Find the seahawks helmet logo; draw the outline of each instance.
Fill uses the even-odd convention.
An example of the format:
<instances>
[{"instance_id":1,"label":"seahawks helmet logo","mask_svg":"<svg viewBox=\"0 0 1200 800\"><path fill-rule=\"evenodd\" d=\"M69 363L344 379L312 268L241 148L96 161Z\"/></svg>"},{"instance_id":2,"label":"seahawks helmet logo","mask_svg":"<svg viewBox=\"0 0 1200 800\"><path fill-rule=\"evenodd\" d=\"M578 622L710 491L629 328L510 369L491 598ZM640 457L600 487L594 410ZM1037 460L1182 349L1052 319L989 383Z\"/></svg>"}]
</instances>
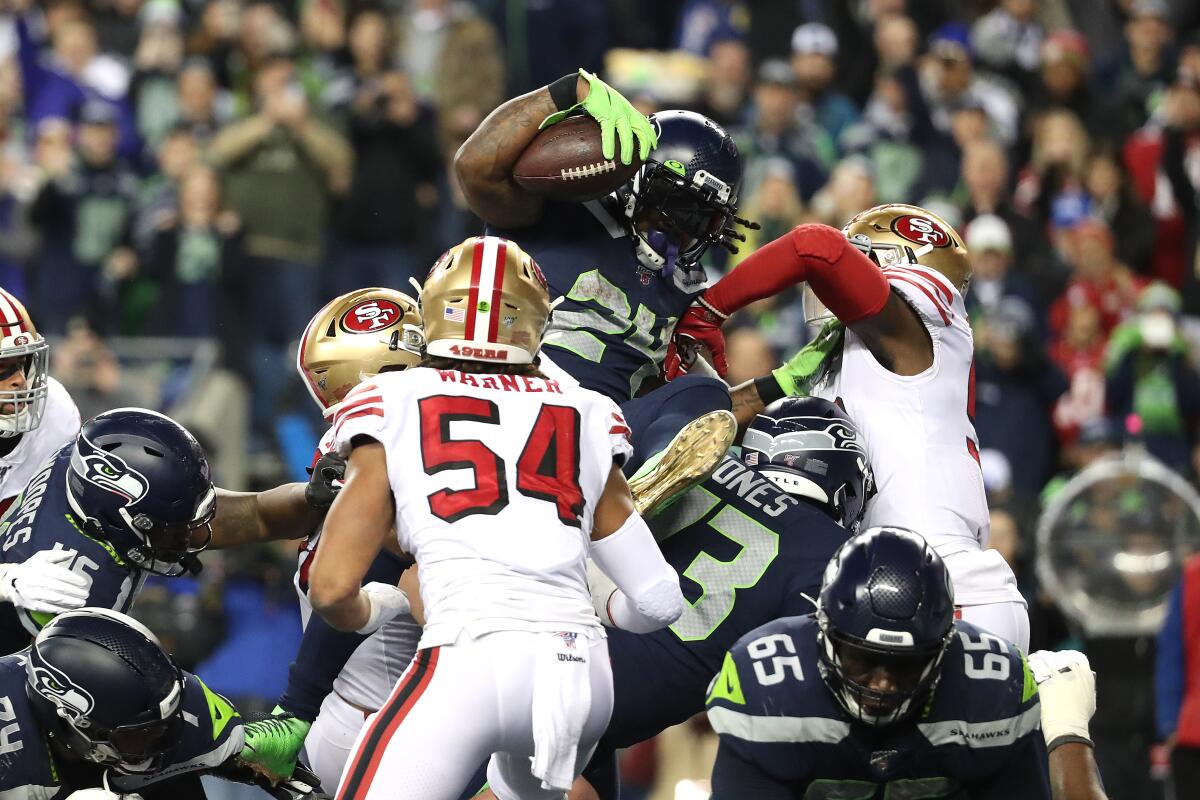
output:
<instances>
[{"instance_id":1,"label":"seahawks helmet logo","mask_svg":"<svg viewBox=\"0 0 1200 800\"><path fill-rule=\"evenodd\" d=\"M70 718L72 722L83 727L86 723L86 719L95 707L95 701L91 694L84 689L71 683L65 674L46 663L30 664L34 690L40 695L51 701L59 709L59 713Z\"/></svg>"},{"instance_id":2,"label":"seahawks helmet logo","mask_svg":"<svg viewBox=\"0 0 1200 800\"><path fill-rule=\"evenodd\" d=\"M76 451L72 458L72 469L85 481L126 499L126 505L132 505L146 496L149 490L149 482L141 473L128 466L125 461L115 454L101 450L84 455Z\"/></svg>"},{"instance_id":3,"label":"seahawks helmet logo","mask_svg":"<svg viewBox=\"0 0 1200 800\"><path fill-rule=\"evenodd\" d=\"M746 431L743 444L747 448L759 451L769 460L773 460L777 455L807 451L851 451L863 454L863 450L854 430L842 421L834 420L827 423L823 428L798 431L789 431L773 436L763 431L751 428ZM811 418L812 424L820 424L823 420Z\"/></svg>"}]
</instances>

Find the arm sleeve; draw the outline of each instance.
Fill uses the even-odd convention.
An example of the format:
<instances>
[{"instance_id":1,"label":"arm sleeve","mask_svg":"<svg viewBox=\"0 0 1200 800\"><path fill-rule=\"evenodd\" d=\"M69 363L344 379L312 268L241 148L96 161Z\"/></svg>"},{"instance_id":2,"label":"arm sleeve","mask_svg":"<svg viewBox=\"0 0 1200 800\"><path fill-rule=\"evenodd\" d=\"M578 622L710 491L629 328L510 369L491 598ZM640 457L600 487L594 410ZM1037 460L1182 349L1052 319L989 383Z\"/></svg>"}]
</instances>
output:
<instances>
[{"instance_id":1,"label":"arm sleeve","mask_svg":"<svg viewBox=\"0 0 1200 800\"><path fill-rule=\"evenodd\" d=\"M706 292L702 298L705 305L727 317L750 303L776 294L784 289L806 281L817 296L839 320L849 325L875 315L883 309L889 296L888 283L879 267L851 244L839 230L823 224L803 224L750 255Z\"/></svg>"},{"instance_id":2,"label":"arm sleeve","mask_svg":"<svg viewBox=\"0 0 1200 800\"><path fill-rule=\"evenodd\" d=\"M710 800L738 800L752 796L758 800L797 800L802 795L785 784L768 775L756 765L746 760L723 740L718 750L712 774L712 792Z\"/></svg>"},{"instance_id":3,"label":"arm sleeve","mask_svg":"<svg viewBox=\"0 0 1200 800\"><path fill-rule=\"evenodd\" d=\"M1155 714L1157 734L1164 741L1177 727L1178 717L1184 694L1185 660L1183 636L1182 607L1183 589L1182 581L1171 594L1164 624L1158 636L1155 666Z\"/></svg>"},{"instance_id":4,"label":"arm sleeve","mask_svg":"<svg viewBox=\"0 0 1200 800\"><path fill-rule=\"evenodd\" d=\"M283 709L306 721L314 721L325 698L331 691L335 680L360 644L369 637L351 632L342 632L330 627L318 614L313 614L304 632L299 650L289 669L288 685L279 703ZM381 553L372 564L363 582L383 582L394 586L399 580L405 565L389 553Z\"/></svg>"},{"instance_id":5,"label":"arm sleeve","mask_svg":"<svg viewBox=\"0 0 1200 800\"><path fill-rule=\"evenodd\" d=\"M634 512L618 530L606 537L592 543L591 555L596 564L619 587L609 596L606 611L614 626L635 633L646 633L666 627L679 618L683 609L683 598L677 574L666 561L641 516Z\"/></svg>"}]
</instances>

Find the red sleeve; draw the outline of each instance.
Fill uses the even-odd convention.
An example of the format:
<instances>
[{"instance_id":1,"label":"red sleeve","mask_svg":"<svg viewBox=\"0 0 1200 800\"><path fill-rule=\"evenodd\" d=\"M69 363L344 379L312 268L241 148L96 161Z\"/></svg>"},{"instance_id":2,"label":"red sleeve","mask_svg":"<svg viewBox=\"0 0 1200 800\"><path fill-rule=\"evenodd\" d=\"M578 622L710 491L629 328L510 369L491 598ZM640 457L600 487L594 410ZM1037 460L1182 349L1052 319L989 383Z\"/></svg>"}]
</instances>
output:
<instances>
[{"instance_id":1,"label":"red sleeve","mask_svg":"<svg viewBox=\"0 0 1200 800\"><path fill-rule=\"evenodd\" d=\"M823 224L804 224L757 250L707 291L702 299L718 312L727 316L755 301L775 295L784 289L807 281L817 296L843 323L851 324L879 313L887 302L890 290L886 279L877 265L847 241L841 231Z\"/></svg>"}]
</instances>

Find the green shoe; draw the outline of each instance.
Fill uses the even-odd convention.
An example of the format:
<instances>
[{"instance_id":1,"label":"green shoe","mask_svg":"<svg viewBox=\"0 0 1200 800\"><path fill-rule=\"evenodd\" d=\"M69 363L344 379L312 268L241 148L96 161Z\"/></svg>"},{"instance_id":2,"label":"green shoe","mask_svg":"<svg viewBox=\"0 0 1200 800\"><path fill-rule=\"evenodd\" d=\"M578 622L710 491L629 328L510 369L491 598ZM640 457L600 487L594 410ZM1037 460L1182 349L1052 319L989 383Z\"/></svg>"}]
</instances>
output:
<instances>
[{"instance_id":1,"label":"green shoe","mask_svg":"<svg viewBox=\"0 0 1200 800\"><path fill-rule=\"evenodd\" d=\"M297 758L312 724L285 712L276 715L244 724L245 740L241 758L257 770L267 775L275 781L290 778L295 767Z\"/></svg>"},{"instance_id":2,"label":"green shoe","mask_svg":"<svg viewBox=\"0 0 1200 800\"><path fill-rule=\"evenodd\" d=\"M736 436L737 424L733 414L723 409L703 415L685 425L665 449L651 456L642 466L629 482L637 510L643 515L660 511L689 489L707 478L721 461Z\"/></svg>"},{"instance_id":3,"label":"green shoe","mask_svg":"<svg viewBox=\"0 0 1200 800\"><path fill-rule=\"evenodd\" d=\"M845 326L839 321L834 319L825 323L818 335L783 365L772 372L780 387L787 396L808 396L812 390L826 375L837 354L839 354L844 340Z\"/></svg>"}]
</instances>

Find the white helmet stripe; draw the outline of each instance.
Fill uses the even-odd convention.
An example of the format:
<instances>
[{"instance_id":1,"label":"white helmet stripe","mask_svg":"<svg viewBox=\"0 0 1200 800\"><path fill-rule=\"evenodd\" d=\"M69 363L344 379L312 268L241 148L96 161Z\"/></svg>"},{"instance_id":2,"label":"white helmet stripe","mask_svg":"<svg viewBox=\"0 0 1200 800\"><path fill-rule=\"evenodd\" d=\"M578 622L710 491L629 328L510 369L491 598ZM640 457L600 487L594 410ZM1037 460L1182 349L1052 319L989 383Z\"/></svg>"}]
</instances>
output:
<instances>
[{"instance_id":1,"label":"white helmet stripe","mask_svg":"<svg viewBox=\"0 0 1200 800\"><path fill-rule=\"evenodd\" d=\"M21 315L17 312L14 299L6 290L0 289L0 324L7 325L21 325L23 329Z\"/></svg>"},{"instance_id":2,"label":"white helmet stripe","mask_svg":"<svg viewBox=\"0 0 1200 800\"><path fill-rule=\"evenodd\" d=\"M493 236L486 236L480 238L483 248L475 308L467 310L474 315L474 323L472 341L479 343L488 343L491 318L497 310L493 308L492 297L498 269L503 269L503 264L497 264L499 252L499 240Z\"/></svg>"}]
</instances>

